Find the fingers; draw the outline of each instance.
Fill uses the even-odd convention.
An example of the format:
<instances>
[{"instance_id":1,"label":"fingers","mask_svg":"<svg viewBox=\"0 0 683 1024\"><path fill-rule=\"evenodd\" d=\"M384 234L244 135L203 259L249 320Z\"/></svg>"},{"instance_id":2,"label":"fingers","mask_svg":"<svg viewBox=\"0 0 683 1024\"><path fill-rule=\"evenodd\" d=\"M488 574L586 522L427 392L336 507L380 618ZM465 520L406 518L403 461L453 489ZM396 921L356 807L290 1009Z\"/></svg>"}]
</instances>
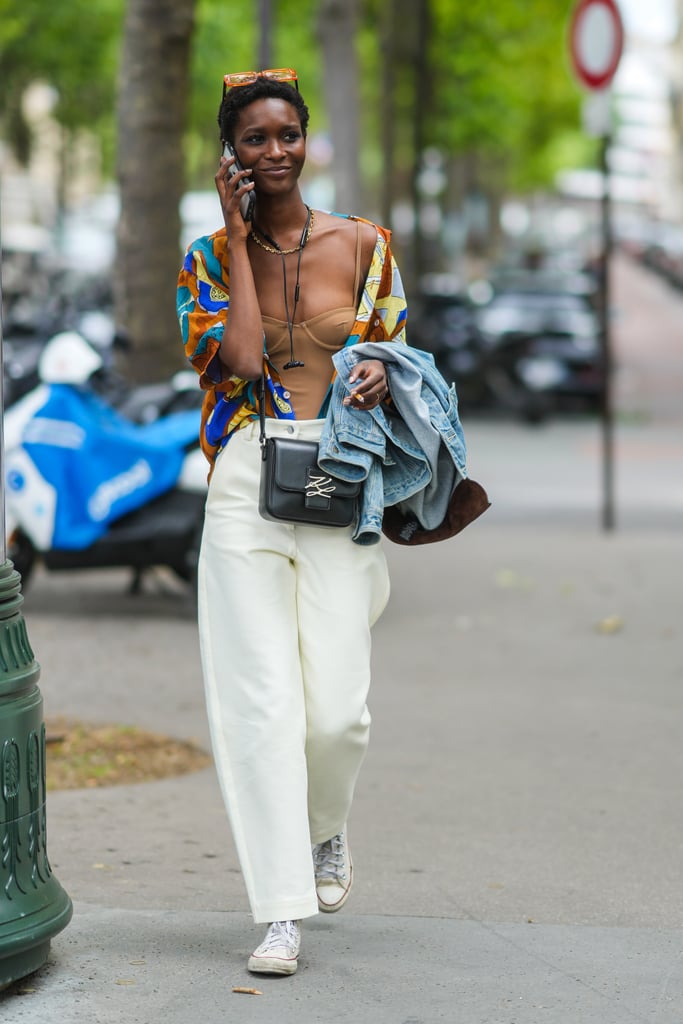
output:
<instances>
[{"instance_id":1,"label":"fingers","mask_svg":"<svg viewBox=\"0 0 683 1024\"><path fill-rule=\"evenodd\" d=\"M351 405L356 408L363 409L373 409L388 395L388 387L385 368L380 361L368 361L353 370L349 378L350 392L343 401L343 405Z\"/></svg>"},{"instance_id":2,"label":"fingers","mask_svg":"<svg viewBox=\"0 0 683 1024\"><path fill-rule=\"evenodd\" d=\"M234 157L229 158L221 157L219 168L215 176L215 183L221 202L226 220L239 209L239 203L241 198L255 187L253 181L248 179L252 169L241 169L236 172L233 168L235 161Z\"/></svg>"},{"instance_id":3,"label":"fingers","mask_svg":"<svg viewBox=\"0 0 683 1024\"><path fill-rule=\"evenodd\" d=\"M239 192L243 193L254 188L254 184L251 180L243 181L249 178L250 170L246 169L234 172L231 174L227 171L228 165L227 163L220 168L215 177L216 184L220 193L230 197L230 198Z\"/></svg>"},{"instance_id":4,"label":"fingers","mask_svg":"<svg viewBox=\"0 0 683 1024\"><path fill-rule=\"evenodd\" d=\"M363 407L370 405L377 404L383 400L388 393L388 389L381 385L362 392L356 391L352 391L350 397L356 400L359 405Z\"/></svg>"}]
</instances>

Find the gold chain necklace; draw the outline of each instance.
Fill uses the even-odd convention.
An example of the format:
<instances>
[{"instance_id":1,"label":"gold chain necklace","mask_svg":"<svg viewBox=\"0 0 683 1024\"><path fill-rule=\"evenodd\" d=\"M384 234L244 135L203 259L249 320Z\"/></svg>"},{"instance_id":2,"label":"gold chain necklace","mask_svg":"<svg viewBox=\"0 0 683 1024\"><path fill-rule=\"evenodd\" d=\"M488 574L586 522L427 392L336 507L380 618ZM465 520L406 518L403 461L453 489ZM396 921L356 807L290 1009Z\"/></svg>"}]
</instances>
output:
<instances>
[{"instance_id":1,"label":"gold chain necklace","mask_svg":"<svg viewBox=\"0 0 683 1024\"><path fill-rule=\"evenodd\" d=\"M270 253L281 255L286 255L296 253L303 249L309 240L314 224L315 211L310 209L310 218L306 229L298 245L288 249L281 249L275 242L272 246L261 240L255 232L264 233L254 224L250 232L250 236L260 248ZM268 239L272 242L274 240ZM265 235L266 238L270 237Z\"/></svg>"}]
</instances>

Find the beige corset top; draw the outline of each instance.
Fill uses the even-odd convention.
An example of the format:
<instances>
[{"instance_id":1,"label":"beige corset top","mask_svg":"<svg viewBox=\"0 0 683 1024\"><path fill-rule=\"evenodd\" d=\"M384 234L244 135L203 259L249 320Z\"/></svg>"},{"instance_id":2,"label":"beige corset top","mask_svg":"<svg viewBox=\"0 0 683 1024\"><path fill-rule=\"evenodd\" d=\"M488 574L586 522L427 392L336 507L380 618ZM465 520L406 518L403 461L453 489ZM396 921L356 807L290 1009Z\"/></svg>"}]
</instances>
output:
<instances>
[{"instance_id":1,"label":"beige corset top","mask_svg":"<svg viewBox=\"0 0 683 1024\"><path fill-rule=\"evenodd\" d=\"M290 360L290 340L287 322L269 317L262 317L268 355L288 391L297 419L312 419L317 417L326 394L333 372L332 355L344 346L355 320L356 310L352 307L343 307L325 312L309 320L293 325L293 345L294 359L304 362L304 366L284 369L284 364Z\"/></svg>"}]
</instances>

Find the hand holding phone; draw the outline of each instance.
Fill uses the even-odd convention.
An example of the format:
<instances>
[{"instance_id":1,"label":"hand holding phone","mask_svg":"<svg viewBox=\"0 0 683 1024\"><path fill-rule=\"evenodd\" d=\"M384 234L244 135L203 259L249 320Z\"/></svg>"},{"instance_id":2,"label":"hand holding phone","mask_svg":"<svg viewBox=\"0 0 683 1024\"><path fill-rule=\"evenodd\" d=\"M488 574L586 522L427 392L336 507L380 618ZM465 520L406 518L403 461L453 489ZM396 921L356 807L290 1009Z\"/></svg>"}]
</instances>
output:
<instances>
[{"instance_id":1,"label":"hand holding phone","mask_svg":"<svg viewBox=\"0 0 683 1024\"><path fill-rule=\"evenodd\" d=\"M240 210L245 221L251 221L253 218L255 203L255 198L253 189L243 195L240 199ZM228 177L232 178L235 174L244 169L238 159L235 150L228 141L224 142L223 156L229 159L234 157L234 162L228 166ZM241 179L239 187L251 183L251 178L246 176Z\"/></svg>"}]
</instances>

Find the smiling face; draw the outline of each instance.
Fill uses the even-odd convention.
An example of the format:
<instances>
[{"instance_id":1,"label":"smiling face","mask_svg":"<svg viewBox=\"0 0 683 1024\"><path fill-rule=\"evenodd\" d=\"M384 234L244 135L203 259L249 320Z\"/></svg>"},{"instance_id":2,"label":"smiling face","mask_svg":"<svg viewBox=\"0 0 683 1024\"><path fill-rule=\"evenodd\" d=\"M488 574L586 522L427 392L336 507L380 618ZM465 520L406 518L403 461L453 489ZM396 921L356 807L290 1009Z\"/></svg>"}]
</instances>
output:
<instances>
[{"instance_id":1,"label":"smiling face","mask_svg":"<svg viewBox=\"0 0 683 1024\"><path fill-rule=\"evenodd\" d=\"M244 167L252 169L252 176L258 193L272 195L288 192L296 185L305 161L305 137L296 108L285 100L270 97L257 100L245 107L239 114L234 133L234 144L240 161Z\"/></svg>"}]
</instances>

